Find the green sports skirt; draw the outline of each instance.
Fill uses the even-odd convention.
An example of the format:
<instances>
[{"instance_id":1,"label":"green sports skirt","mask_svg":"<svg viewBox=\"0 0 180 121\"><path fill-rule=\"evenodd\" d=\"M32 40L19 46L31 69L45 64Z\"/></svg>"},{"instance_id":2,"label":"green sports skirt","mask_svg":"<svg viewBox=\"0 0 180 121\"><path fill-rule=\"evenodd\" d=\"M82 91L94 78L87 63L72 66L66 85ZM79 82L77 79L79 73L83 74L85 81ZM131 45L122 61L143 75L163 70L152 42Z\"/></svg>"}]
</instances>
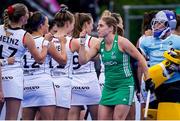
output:
<instances>
[{"instance_id":1,"label":"green sports skirt","mask_svg":"<svg viewBox=\"0 0 180 121\"><path fill-rule=\"evenodd\" d=\"M114 85L114 88L112 84L111 86L110 83L105 83L102 93L102 96L100 101L100 105L110 105L108 106L115 105L131 105L133 100L134 94L134 81L133 77L128 77L130 78L126 78L122 80L118 80L123 83L119 83L119 85ZM125 83L127 82L132 82L130 83Z\"/></svg>"}]
</instances>

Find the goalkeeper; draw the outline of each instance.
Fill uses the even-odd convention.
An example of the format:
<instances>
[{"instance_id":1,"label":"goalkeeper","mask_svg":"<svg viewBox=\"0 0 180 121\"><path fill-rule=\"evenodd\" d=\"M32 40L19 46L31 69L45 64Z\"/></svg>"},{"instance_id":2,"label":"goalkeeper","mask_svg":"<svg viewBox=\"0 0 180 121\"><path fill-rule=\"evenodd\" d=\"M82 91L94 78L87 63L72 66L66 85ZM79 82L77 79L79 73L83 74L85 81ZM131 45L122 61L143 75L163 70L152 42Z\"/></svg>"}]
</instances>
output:
<instances>
[{"instance_id":1,"label":"goalkeeper","mask_svg":"<svg viewBox=\"0 0 180 121\"><path fill-rule=\"evenodd\" d=\"M158 71L154 73L152 73L152 76L157 77L160 81L164 80L164 81L161 85L156 83L157 82L159 81L155 80L147 80L145 81L147 90L149 88L151 92L155 92L157 99L157 103L155 107L152 107L150 103L150 108L157 108L158 104L158 102L180 102L180 74L178 70L179 66L178 64L174 64L161 63L164 60L165 60L165 57L163 56L164 52L170 50L170 48L174 48L176 50L180 50L180 36L175 35L171 34L173 29L175 29L176 25L176 16L174 12L169 10L162 10L157 13L152 21L152 25L151 25L153 33L153 35L151 36L146 37L142 40L140 44L140 48L143 54L146 58L149 58L149 62L150 68L157 64L161 64L161 67L166 67L162 70L168 70L164 73L161 73L161 71ZM166 79L162 79L165 75ZM179 60L178 56L176 59ZM176 56L178 55L174 55L172 56ZM151 83L154 82L156 82L155 83ZM175 51L170 51L173 52Z\"/></svg>"}]
</instances>

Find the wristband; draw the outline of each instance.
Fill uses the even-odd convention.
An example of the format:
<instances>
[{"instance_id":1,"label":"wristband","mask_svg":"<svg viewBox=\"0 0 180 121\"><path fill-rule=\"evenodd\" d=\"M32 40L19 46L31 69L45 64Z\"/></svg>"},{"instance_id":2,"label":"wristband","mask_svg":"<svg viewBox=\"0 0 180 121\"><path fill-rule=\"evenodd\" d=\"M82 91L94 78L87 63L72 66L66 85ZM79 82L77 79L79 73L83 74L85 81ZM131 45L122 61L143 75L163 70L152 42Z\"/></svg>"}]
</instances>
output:
<instances>
[{"instance_id":1,"label":"wristband","mask_svg":"<svg viewBox=\"0 0 180 121\"><path fill-rule=\"evenodd\" d=\"M85 45L85 42L86 38L84 37L85 38L80 38L80 45Z\"/></svg>"},{"instance_id":2,"label":"wristband","mask_svg":"<svg viewBox=\"0 0 180 121\"><path fill-rule=\"evenodd\" d=\"M2 67L3 66L8 65L8 60L6 59L0 59L0 63Z\"/></svg>"},{"instance_id":3,"label":"wristband","mask_svg":"<svg viewBox=\"0 0 180 121\"><path fill-rule=\"evenodd\" d=\"M43 40L42 46L44 46L48 48L49 48L49 41L47 40Z\"/></svg>"}]
</instances>

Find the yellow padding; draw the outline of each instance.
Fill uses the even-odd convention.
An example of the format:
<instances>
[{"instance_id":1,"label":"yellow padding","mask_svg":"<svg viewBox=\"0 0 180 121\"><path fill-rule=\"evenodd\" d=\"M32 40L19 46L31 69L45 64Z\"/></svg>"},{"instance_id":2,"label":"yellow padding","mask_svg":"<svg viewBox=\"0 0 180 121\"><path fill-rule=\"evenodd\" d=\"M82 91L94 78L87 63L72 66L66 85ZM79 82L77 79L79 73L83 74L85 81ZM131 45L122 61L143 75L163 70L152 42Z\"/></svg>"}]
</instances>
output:
<instances>
[{"instance_id":1,"label":"yellow padding","mask_svg":"<svg viewBox=\"0 0 180 121\"><path fill-rule=\"evenodd\" d=\"M157 115L157 119L160 120L180 120L180 103L168 103L162 102L164 103L159 103L158 108Z\"/></svg>"},{"instance_id":2,"label":"yellow padding","mask_svg":"<svg viewBox=\"0 0 180 121\"><path fill-rule=\"evenodd\" d=\"M164 72L167 70L165 69L167 65L168 67L169 65L169 64L167 60L162 61L160 64L157 64L153 66L151 66L148 70L148 71L150 78L152 78L153 83L154 81L155 87L156 88L162 84L162 83L168 79L167 75L168 77L169 75L169 77L173 75L173 73L165 75Z\"/></svg>"},{"instance_id":3,"label":"yellow padding","mask_svg":"<svg viewBox=\"0 0 180 121\"><path fill-rule=\"evenodd\" d=\"M176 64L180 65L180 50L176 50L172 51L175 52L177 54L176 57L171 56L168 51L165 51L163 55L166 59Z\"/></svg>"}]
</instances>

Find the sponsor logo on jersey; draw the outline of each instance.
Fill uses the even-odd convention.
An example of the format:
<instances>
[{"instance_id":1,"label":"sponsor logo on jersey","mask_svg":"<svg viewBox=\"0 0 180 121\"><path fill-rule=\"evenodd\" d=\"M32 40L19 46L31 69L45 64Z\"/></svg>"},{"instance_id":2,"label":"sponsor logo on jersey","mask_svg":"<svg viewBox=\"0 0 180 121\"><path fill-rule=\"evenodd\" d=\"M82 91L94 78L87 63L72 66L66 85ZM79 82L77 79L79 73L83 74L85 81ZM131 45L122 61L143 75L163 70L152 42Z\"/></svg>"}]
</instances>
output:
<instances>
[{"instance_id":1,"label":"sponsor logo on jersey","mask_svg":"<svg viewBox=\"0 0 180 121\"><path fill-rule=\"evenodd\" d=\"M81 90L85 91L90 89L90 87L88 86L74 86L73 85L72 90L79 90L77 91Z\"/></svg>"},{"instance_id":2,"label":"sponsor logo on jersey","mask_svg":"<svg viewBox=\"0 0 180 121\"><path fill-rule=\"evenodd\" d=\"M30 86L28 87L24 87L24 90L28 90L35 91L41 87L37 86Z\"/></svg>"},{"instance_id":3,"label":"sponsor logo on jersey","mask_svg":"<svg viewBox=\"0 0 180 121\"><path fill-rule=\"evenodd\" d=\"M4 76L3 75L2 80L10 80L14 78L11 76Z\"/></svg>"},{"instance_id":4,"label":"sponsor logo on jersey","mask_svg":"<svg viewBox=\"0 0 180 121\"><path fill-rule=\"evenodd\" d=\"M113 65L117 65L117 62L115 61L108 61L110 62L105 62L104 65L112 66Z\"/></svg>"},{"instance_id":5,"label":"sponsor logo on jersey","mask_svg":"<svg viewBox=\"0 0 180 121\"><path fill-rule=\"evenodd\" d=\"M163 56L163 52L161 51L153 51L151 54L152 56L157 57L162 57Z\"/></svg>"}]
</instances>

